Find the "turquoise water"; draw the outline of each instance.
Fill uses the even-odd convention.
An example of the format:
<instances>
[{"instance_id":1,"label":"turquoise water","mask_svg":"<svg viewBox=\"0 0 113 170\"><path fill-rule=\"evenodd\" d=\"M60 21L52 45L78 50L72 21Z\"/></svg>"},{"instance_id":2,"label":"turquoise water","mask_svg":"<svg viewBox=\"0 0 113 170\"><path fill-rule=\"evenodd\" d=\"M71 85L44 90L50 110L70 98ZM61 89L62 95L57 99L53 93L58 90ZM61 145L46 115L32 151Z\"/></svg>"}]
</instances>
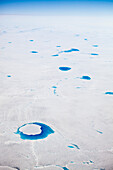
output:
<instances>
[{"instance_id":1,"label":"turquoise water","mask_svg":"<svg viewBox=\"0 0 113 170\"><path fill-rule=\"evenodd\" d=\"M62 51L66 53L67 53L75 51L79 51L79 49L77 49L71 48L73 49Z\"/></svg>"},{"instance_id":2,"label":"turquoise water","mask_svg":"<svg viewBox=\"0 0 113 170\"><path fill-rule=\"evenodd\" d=\"M57 54L53 55L51 56L60 56Z\"/></svg>"},{"instance_id":3,"label":"turquoise water","mask_svg":"<svg viewBox=\"0 0 113 170\"><path fill-rule=\"evenodd\" d=\"M91 55L99 55L96 53L91 53Z\"/></svg>"},{"instance_id":4,"label":"turquoise water","mask_svg":"<svg viewBox=\"0 0 113 170\"><path fill-rule=\"evenodd\" d=\"M60 67L58 68L62 71L68 71L72 69L69 67Z\"/></svg>"},{"instance_id":5,"label":"turquoise water","mask_svg":"<svg viewBox=\"0 0 113 170\"><path fill-rule=\"evenodd\" d=\"M74 146L67 146L70 148L74 148Z\"/></svg>"},{"instance_id":6,"label":"turquoise water","mask_svg":"<svg viewBox=\"0 0 113 170\"><path fill-rule=\"evenodd\" d=\"M54 88L53 93L56 94L56 92L57 86L52 86L53 90Z\"/></svg>"},{"instance_id":7,"label":"turquoise water","mask_svg":"<svg viewBox=\"0 0 113 170\"><path fill-rule=\"evenodd\" d=\"M66 167L63 167L59 165L55 165L63 169L64 170L70 170Z\"/></svg>"},{"instance_id":8,"label":"turquoise water","mask_svg":"<svg viewBox=\"0 0 113 170\"><path fill-rule=\"evenodd\" d=\"M113 95L113 92L105 92L105 94L112 95Z\"/></svg>"},{"instance_id":9,"label":"turquoise water","mask_svg":"<svg viewBox=\"0 0 113 170\"><path fill-rule=\"evenodd\" d=\"M68 168L64 167L61 168L64 170L70 170Z\"/></svg>"},{"instance_id":10,"label":"turquoise water","mask_svg":"<svg viewBox=\"0 0 113 170\"><path fill-rule=\"evenodd\" d=\"M58 87L56 86L52 86L52 88L56 89Z\"/></svg>"},{"instance_id":11,"label":"turquoise water","mask_svg":"<svg viewBox=\"0 0 113 170\"><path fill-rule=\"evenodd\" d=\"M81 149L77 146L79 145L73 144L72 144L67 147L71 148L75 148L76 146L77 149Z\"/></svg>"},{"instance_id":12,"label":"turquoise water","mask_svg":"<svg viewBox=\"0 0 113 170\"><path fill-rule=\"evenodd\" d=\"M36 51L31 51L31 53L39 53Z\"/></svg>"},{"instance_id":13,"label":"turquoise water","mask_svg":"<svg viewBox=\"0 0 113 170\"><path fill-rule=\"evenodd\" d=\"M11 77L11 75L7 75L7 77Z\"/></svg>"},{"instance_id":14,"label":"turquoise water","mask_svg":"<svg viewBox=\"0 0 113 170\"><path fill-rule=\"evenodd\" d=\"M91 164L95 163L91 160L84 162L82 163L84 164Z\"/></svg>"},{"instance_id":15,"label":"turquoise water","mask_svg":"<svg viewBox=\"0 0 113 170\"><path fill-rule=\"evenodd\" d=\"M73 144L72 145L78 149L81 149L77 146L79 145Z\"/></svg>"},{"instance_id":16,"label":"turquoise water","mask_svg":"<svg viewBox=\"0 0 113 170\"><path fill-rule=\"evenodd\" d=\"M98 133L103 134L103 132L96 130Z\"/></svg>"},{"instance_id":17,"label":"turquoise water","mask_svg":"<svg viewBox=\"0 0 113 170\"><path fill-rule=\"evenodd\" d=\"M56 94L56 89L54 89L54 94Z\"/></svg>"},{"instance_id":18,"label":"turquoise water","mask_svg":"<svg viewBox=\"0 0 113 170\"><path fill-rule=\"evenodd\" d=\"M32 123L27 123L23 125L18 128L16 133L14 134L19 134L21 139L26 140L34 140L43 139L47 137L49 135L55 132L47 125L42 123L34 122ZM23 133L21 130L22 126L23 127L27 125L34 125L41 126L41 133L40 134L30 135Z\"/></svg>"},{"instance_id":19,"label":"turquoise water","mask_svg":"<svg viewBox=\"0 0 113 170\"><path fill-rule=\"evenodd\" d=\"M14 167L15 169L20 170L20 168L16 167Z\"/></svg>"},{"instance_id":20,"label":"turquoise water","mask_svg":"<svg viewBox=\"0 0 113 170\"><path fill-rule=\"evenodd\" d=\"M89 80L92 79L88 76L82 76L81 80L82 79Z\"/></svg>"}]
</instances>

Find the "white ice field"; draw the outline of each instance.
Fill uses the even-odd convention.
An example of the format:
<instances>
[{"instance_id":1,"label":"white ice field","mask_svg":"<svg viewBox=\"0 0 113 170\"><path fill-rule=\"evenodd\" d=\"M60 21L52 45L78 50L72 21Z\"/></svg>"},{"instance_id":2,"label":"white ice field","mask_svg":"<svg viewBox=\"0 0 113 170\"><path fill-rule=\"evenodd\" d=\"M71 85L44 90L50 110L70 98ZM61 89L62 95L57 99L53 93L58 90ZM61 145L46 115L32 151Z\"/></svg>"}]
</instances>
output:
<instances>
[{"instance_id":1,"label":"white ice field","mask_svg":"<svg viewBox=\"0 0 113 170\"><path fill-rule=\"evenodd\" d=\"M110 17L81 17L41 16L13 16L1 15L0 18L0 101L0 170L75 170L113 170L113 23ZM27 124L27 123L39 122L49 126L55 132L42 139L37 139L33 140L27 139L22 139L20 134L15 133L19 127L24 134L33 135L41 133L41 127L34 124ZM71 69L67 71L59 70L59 67L68 67ZM71 49L79 49L77 51ZM25 124L26 126L20 127Z\"/></svg>"}]
</instances>

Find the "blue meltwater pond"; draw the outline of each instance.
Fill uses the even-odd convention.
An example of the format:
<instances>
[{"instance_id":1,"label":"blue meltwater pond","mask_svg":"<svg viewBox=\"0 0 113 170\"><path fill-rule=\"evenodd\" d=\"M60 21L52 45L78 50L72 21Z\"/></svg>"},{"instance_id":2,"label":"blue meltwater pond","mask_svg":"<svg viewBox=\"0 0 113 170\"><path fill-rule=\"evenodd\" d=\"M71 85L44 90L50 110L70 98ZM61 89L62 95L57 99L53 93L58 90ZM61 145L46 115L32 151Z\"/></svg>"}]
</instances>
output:
<instances>
[{"instance_id":1,"label":"blue meltwater pond","mask_svg":"<svg viewBox=\"0 0 113 170\"><path fill-rule=\"evenodd\" d=\"M58 68L62 71L68 71L72 69L69 67L60 67Z\"/></svg>"},{"instance_id":2,"label":"blue meltwater pond","mask_svg":"<svg viewBox=\"0 0 113 170\"><path fill-rule=\"evenodd\" d=\"M113 95L113 92L105 92L105 94L112 95Z\"/></svg>"},{"instance_id":3,"label":"blue meltwater pond","mask_svg":"<svg viewBox=\"0 0 113 170\"><path fill-rule=\"evenodd\" d=\"M39 53L36 51L31 51L31 53Z\"/></svg>"},{"instance_id":4,"label":"blue meltwater pond","mask_svg":"<svg viewBox=\"0 0 113 170\"><path fill-rule=\"evenodd\" d=\"M79 49L71 48L73 49L62 51L66 53L67 53L75 51L79 51Z\"/></svg>"},{"instance_id":5,"label":"blue meltwater pond","mask_svg":"<svg viewBox=\"0 0 113 170\"><path fill-rule=\"evenodd\" d=\"M82 76L81 79L88 80L92 79L88 76Z\"/></svg>"},{"instance_id":6,"label":"blue meltwater pond","mask_svg":"<svg viewBox=\"0 0 113 170\"><path fill-rule=\"evenodd\" d=\"M43 139L47 137L49 135L55 132L47 125L42 123L36 122L32 122L34 123L27 123L23 125L18 128L16 133L14 134L19 134L21 139L28 140L34 140ZM22 132L22 129L27 128L28 125L30 132L27 133L23 131L25 131L24 129ZM40 127L40 133L35 133L36 131L36 129L39 129ZM35 132L34 131L32 132L31 133L32 129L32 125L33 126L35 127ZM31 129L30 127L31 125Z\"/></svg>"}]
</instances>

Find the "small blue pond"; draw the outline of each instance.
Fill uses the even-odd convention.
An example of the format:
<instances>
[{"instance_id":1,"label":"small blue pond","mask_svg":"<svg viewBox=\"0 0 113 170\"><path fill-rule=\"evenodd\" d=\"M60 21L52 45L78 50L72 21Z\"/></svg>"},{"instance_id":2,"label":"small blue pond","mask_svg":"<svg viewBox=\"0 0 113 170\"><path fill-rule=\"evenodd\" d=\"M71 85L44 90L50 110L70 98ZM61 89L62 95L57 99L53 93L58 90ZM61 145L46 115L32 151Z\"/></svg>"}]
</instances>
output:
<instances>
[{"instance_id":1,"label":"small blue pond","mask_svg":"<svg viewBox=\"0 0 113 170\"><path fill-rule=\"evenodd\" d=\"M107 92L104 94L113 95L113 92Z\"/></svg>"},{"instance_id":2,"label":"small blue pond","mask_svg":"<svg viewBox=\"0 0 113 170\"><path fill-rule=\"evenodd\" d=\"M74 148L81 149L77 146L79 145L73 144L72 144L67 147L72 148Z\"/></svg>"},{"instance_id":3,"label":"small blue pond","mask_svg":"<svg viewBox=\"0 0 113 170\"><path fill-rule=\"evenodd\" d=\"M31 51L31 53L39 53L36 51Z\"/></svg>"},{"instance_id":4,"label":"small blue pond","mask_svg":"<svg viewBox=\"0 0 113 170\"><path fill-rule=\"evenodd\" d=\"M7 75L7 77L11 77L11 75Z\"/></svg>"},{"instance_id":5,"label":"small blue pond","mask_svg":"<svg viewBox=\"0 0 113 170\"><path fill-rule=\"evenodd\" d=\"M77 49L71 48L73 49L62 51L66 53L67 53L75 51L79 51L79 49Z\"/></svg>"},{"instance_id":6,"label":"small blue pond","mask_svg":"<svg viewBox=\"0 0 113 170\"><path fill-rule=\"evenodd\" d=\"M82 79L89 80L92 79L88 76L82 76L81 80Z\"/></svg>"},{"instance_id":7,"label":"small blue pond","mask_svg":"<svg viewBox=\"0 0 113 170\"><path fill-rule=\"evenodd\" d=\"M74 161L70 161L70 163L74 163Z\"/></svg>"},{"instance_id":8,"label":"small blue pond","mask_svg":"<svg viewBox=\"0 0 113 170\"><path fill-rule=\"evenodd\" d=\"M91 55L95 55L95 56L99 54L95 53L91 53Z\"/></svg>"},{"instance_id":9,"label":"small blue pond","mask_svg":"<svg viewBox=\"0 0 113 170\"><path fill-rule=\"evenodd\" d=\"M54 94L56 94L56 89L54 89Z\"/></svg>"},{"instance_id":10,"label":"small blue pond","mask_svg":"<svg viewBox=\"0 0 113 170\"><path fill-rule=\"evenodd\" d=\"M84 162L82 163L84 164L91 164L95 163L91 160Z\"/></svg>"},{"instance_id":11,"label":"small blue pond","mask_svg":"<svg viewBox=\"0 0 113 170\"><path fill-rule=\"evenodd\" d=\"M69 67L60 67L58 68L62 71L68 71L72 69Z\"/></svg>"},{"instance_id":12,"label":"small blue pond","mask_svg":"<svg viewBox=\"0 0 113 170\"><path fill-rule=\"evenodd\" d=\"M19 134L21 139L28 140L34 140L43 139L47 137L49 135L55 132L47 125L42 123L34 122L32 123L27 123L23 125L18 128L16 133L14 134ZM39 134L34 134L32 135L23 133L21 130L22 126L23 127L28 125L34 125L41 126L40 130L41 128L41 133Z\"/></svg>"},{"instance_id":13,"label":"small blue pond","mask_svg":"<svg viewBox=\"0 0 113 170\"><path fill-rule=\"evenodd\" d=\"M58 87L56 86L52 86L52 88L56 89Z\"/></svg>"},{"instance_id":14,"label":"small blue pond","mask_svg":"<svg viewBox=\"0 0 113 170\"><path fill-rule=\"evenodd\" d=\"M51 56L60 56L57 54L53 55Z\"/></svg>"},{"instance_id":15,"label":"small blue pond","mask_svg":"<svg viewBox=\"0 0 113 170\"><path fill-rule=\"evenodd\" d=\"M104 133L98 130L96 130L98 133L102 134Z\"/></svg>"}]
</instances>

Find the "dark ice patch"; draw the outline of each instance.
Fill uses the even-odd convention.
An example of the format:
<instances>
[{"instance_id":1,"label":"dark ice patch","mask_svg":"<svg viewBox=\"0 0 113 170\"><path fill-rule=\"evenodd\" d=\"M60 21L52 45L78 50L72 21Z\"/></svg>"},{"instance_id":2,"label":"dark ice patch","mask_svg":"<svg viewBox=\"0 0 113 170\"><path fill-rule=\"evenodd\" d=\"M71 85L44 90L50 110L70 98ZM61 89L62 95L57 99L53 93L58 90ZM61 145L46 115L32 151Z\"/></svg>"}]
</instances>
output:
<instances>
[{"instance_id":1,"label":"dark ice patch","mask_svg":"<svg viewBox=\"0 0 113 170\"><path fill-rule=\"evenodd\" d=\"M78 149L81 149L77 146L79 145L73 144L72 145Z\"/></svg>"},{"instance_id":2,"label":"dark ice patch","mask_svg":"<svg viewBox=\"0 0 113 170\"><path fill-rule=\"evenodd\" d=\"M20 168L16 167L14 167L15 169L20 170Z\"/></svg>"},{"instance_id":3,"label":"dark ice patch","mask_svg":"<svg viewBox=\"0 0 113 170\"><path fill-rule=\"evenodd\" d=\"M95 163L91 160L89 160L90 163Z\"/></svg>"},{"instance_id":4,"label":"dark ice patch","mask_svg":"<svg viewBox=\"0 0 113 170\"><path fill-rule=\"evenodd\" d=\"M63 169L64 170L70 170L66 167L63 167L59 165L55 165Z\"/></svg>"},{"instance_id":5,"label":"dark ice patch","mask_svg":"<svg viewBox=\"0 0 113 170\"><path fill-rule=\"evenodd\" d=\"M83 164L89 164L87 165L92 164L95 163L91 160L83 162Z\"/></svg>"}]
</instances>

